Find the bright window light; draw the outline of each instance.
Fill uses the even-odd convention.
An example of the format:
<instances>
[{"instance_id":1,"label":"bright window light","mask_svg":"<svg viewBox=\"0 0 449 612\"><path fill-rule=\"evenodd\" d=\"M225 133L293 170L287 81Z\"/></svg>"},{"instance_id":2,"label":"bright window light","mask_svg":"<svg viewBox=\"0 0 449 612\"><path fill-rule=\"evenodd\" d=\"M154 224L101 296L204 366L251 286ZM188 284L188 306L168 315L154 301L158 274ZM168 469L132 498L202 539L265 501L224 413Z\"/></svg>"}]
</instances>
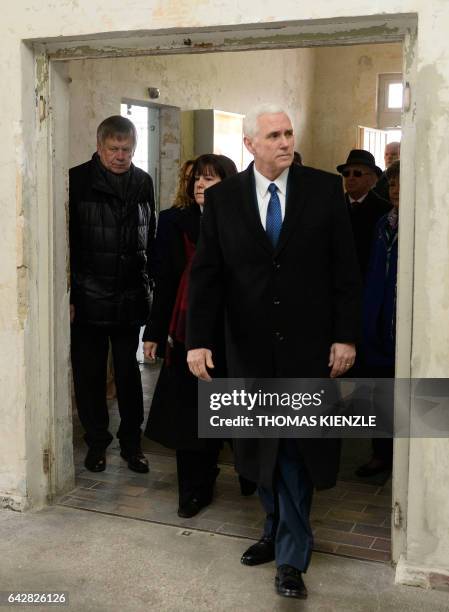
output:
<instances>
[{"instance_id":1,"label":"bright window light","mask_svg":"<svg viewBox=\"0 0 449 612\"><path fill-rule=\"evenodd\" d=\"M147 172L149 171L148 148L148 107L121 103L121 115L131 120L135 125L137 133L137 145L133 159L133 164Z\"/></svg>"},{"instance_id":2,"label":"bright window light","mask_svg":"<svg viewBox=\"0 0 449 612\"><path fill-rule=\"evenodd\" d=\"M388 109L398 109L402 108L403 88L402 83L390 83L388 86Z\"/></svg>"},{"instance_id":3,"label":"bright window light","mask_svg":"<svg viewBox=\"0 0 449 612\"><path fill-rule=\"evenodd\" d=\"M386 141L387 143L392 142L399 142L401 141L402 133L400 129L389 129L391 130L387 130L387 137Z\"/></svg>"}]
</instances>

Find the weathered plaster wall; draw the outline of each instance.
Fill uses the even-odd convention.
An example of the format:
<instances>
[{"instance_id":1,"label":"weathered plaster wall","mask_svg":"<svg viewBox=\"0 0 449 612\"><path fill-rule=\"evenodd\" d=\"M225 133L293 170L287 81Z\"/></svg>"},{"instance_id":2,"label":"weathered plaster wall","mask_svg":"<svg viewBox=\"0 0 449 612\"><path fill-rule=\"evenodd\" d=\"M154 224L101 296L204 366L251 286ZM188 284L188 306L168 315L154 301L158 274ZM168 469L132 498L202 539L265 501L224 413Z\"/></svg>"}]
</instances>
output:
<instances>
[{"instance_id":1,"label":"weathered plaster wall","mask_svg":"<svg viewBox=\"0 0 449 612\"><path fill-rule=\"evenodd\" d=\"M160 208L169 207L173 201L178 180L179 168L179 163L181 148L181 138L180 113L178 109L165 107L160 111L160 157L159 204Z\"/></svg>"},{"instance_id":2,"label":"weathered plaster wall","mask_svg":"<svg viewBox=\"0 0 449 612\"><path fill-rule=\"evenodd\" d=\"M344 162L350 149L356 146L356 125L377 127L376 108L377 86L377 76L381 73L402 72L402 44L386 44L384 45L363 45L327 48L316 48L315 53L315 74L313 94L312 137L313 148L312 153L312 164L330 171L335 172L336 165Z\"/></svg>"},{"instance_id":3,"label":"weathered plaster wall","mask_svg":"<svg viewBox=\"0 0 449 612\"><path fill-rule=\"evenodd\" d=\"M254 104L264 99L284 103L294 118L297 135L297 146L307 164L333 171L336 165L345 159L348 151L355 146L357 125L376 127L377 74L402 71L402 45L398 44L354 46L209 54L199 55L69 61L68 66L70 78L71 107L70 136L72 164L79 163L89 155L96 126L107 113L116 112L123 97L147 100L148 85L159 87L161 92L160 103L179 106L183 112L200 108L215 108L244 114ZM192 154L191 131L185 117L182 141L186 157ZM271 75L269 89L267 85L267 74ZM248 75L251 75L251 86L248 88Z\"/></svg>"},{"instance_id":4,"label":"weathered plaster wall","mask_svg":"<svg viewBox=\"0 0 449 612\"><path fill-rule=\"evenodd\" d=\"M412 374L416 376L449 376L449 249L449 145L447 139L449 127L449 51L447 44L449 21L449 3L445 0L341 0L337 3L321 0L311 3L283 0L281 9L278 1L210 0L109 0L67 0L57 3L46 0L18 0L2 13L0 45L2 88L0 95L2 114L2 147L0 151L0 238L0 373L2 405L2 443L0 447L0 494L25 506L34 486L36 504L45 500L39 485L42 445L49 415L45 375L38 374L49 355L36 339L44 339L41 318L46 308L45 291L35 289L48 279L48 260L41 260L42 246L37 238L44 237L45 215L52 210L47 201L40 198L37 213L41 233L38 237L32 211L36 206L36 187L43 176L45 162L36 146L33 65L32 54L22 52L22 39L104 34L111 36L118 32L179 28L187 32L194 27L226 26L227 30L247 24L276 22L281 13L283 23L338 18L344 29L346 16L355 15L363 17L417 12L418 18L418 40L411 53L416 54L417 70L412 109L417 138L416 156L408 148L404 141L403 157L409 170L409 180L415 181L416 217L413 319L413 339L411 353ZM434 572L449 575L449 512L447 490L447 475L449 471L448 441L414 440L411 445L408 513L408 545L401 580L412 581L412 567L421 567L428 578ZM39 257L29 257L26 269L18 265L22 254L34 251ZM364 33L375 36L389 28L371 29L367 22ZM23 423L35 426L36 430L25 437ZM61 343L56 349L66 350L68 335ZM411 198L400 206L414 206ZM33 367L38 373L35 378L29 374ZM31 421L29 416L33 411L38 416ZM36 473L28 471L30 465L35 466Z\"/></svg>"},{"instance_id":5,"label":"weathered plaster wall","mask_svg":"<svg viewBox=\"0 0 449 612\"><path fill-rule=\"evenodd\" d=\"M31 54L27 57L26 51L11 32L2 36L2 47L3 65L16 76L8 88L8 96L5 90L1 93L2 118L1 128L6 145L0 152L0 173L3 186L0 195L0 213L2 221L0 225L0 390L2 405L0 412L0 430L2 437L0 445L0 506L16 509L26 507L29 488L27 469L27 428L25 407L26 397L25 338L30 306L29 281L29 209L26 204L33 190L29 180L32 174L27 149L33 139L33 119L28 113L29 133L23 127L22 112L30 111L26 104L22 104L24 97L32 92L34 78Z\"/></svg>"},{"instance_id":6,"label":"weathered plaster wall","mask_svg":"<svg viewBox=\"0 0 449 612\"><path fill-rule=\"evenodd\" d=\"M190 55L69 61L71 114L70 135L71 163L76 164L86 160L91 153L96 127L103 118L120 111L120 101L125 97L140 100L148 100L147 86L159 87L161 94L158 103L177 106L186 111L202 108L212 108L244 114L254 105L267 99L284 104L291 113L298 135L298 146L307 160L309 148L308 132L307 128L311 109L311 90L313 78L314 51L310 49L284 50Z\"/></svg>"},{"instance_id":7,"label":"weathered plaster wall","mask_svg":"<svg viewBox=\"0 0 449 612\"><path fill-rule=\"evenodd\" d=\"M411 369L415 377L449 377L449 146L445 139L449 129L449 50L447 44L447 33L449 26L449 2L422 3L418 31L416 102L416 154L415 173L416 203L415 264ZM424 569L420 583L435 586L440 582L436 569L444 567L449 578L449 491L447 475L449 471L449 439L416 439L411 441L407 556L408 568L413 565Z\"/></svg>"}]
</instances>

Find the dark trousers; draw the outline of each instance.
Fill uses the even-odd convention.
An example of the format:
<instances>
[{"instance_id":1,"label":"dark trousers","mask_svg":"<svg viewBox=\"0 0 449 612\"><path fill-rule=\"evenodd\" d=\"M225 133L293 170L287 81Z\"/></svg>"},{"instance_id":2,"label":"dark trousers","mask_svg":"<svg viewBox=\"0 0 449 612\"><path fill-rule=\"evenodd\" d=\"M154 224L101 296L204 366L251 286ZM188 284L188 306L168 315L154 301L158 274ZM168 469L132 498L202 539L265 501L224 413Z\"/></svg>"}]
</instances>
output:
<instances>
[{"instance_id":1,"label":"dark trousers","mask_svg":"<svg viewBox=\"0 0 449 612\"><path fill-rule=\"evenodd\" d=\"M392 389L386 386L378 384L374 386L370 400L361 399L356 397L354 402L371 402L371 407L364 408L369 414L374 413L377 417L379 429L382 429L382 421L384 421L385 431L393 432L394 406L394 395L389 393ZM368 379L383 379L395 377L395 370L394 366L377 367L366 365L361 358L352 369L341 378ZM372 457L381 461L388 466L392 466L393 454L393 438L372 438Z\"/></svg>"},{"instance_id":2,"label":"dark trousers","mask_svg":"<svg viewBox=\"0 0 449 612\"><path fill-rule=\"evenodd\" d=\"M109 445L113 438L109 431L109 415L106 400L106 379L109 339L111 343L118 403L121 421L117 435L123 450L128 453L140 448L141 426L143 419L143 396L140 372L136 357L140 330L139 326L127 327L104 327L78 324L74 323L71 330L71 357L76 401L79 417L85 432L84 439L89 447L103 450Z\"/></svg>"},{"instance_id":3,"label":"dark trousers","mask_svg":"<svg viewBox=\"0 0 449 612\"><path fill-rule=\"evenodd\" d=\"M383 463L387 466L391 467L393 458L393 439L389 438L372 438L372 450L373 458L377 459Z\"/></svg>"},{"instance_id":4,"label":"dark trousers","mask_svg":"<svg viewBox=\"0 0 449 612\"><path fill-rule=\"evenodd\" d=\"M313 543L313 536L309 518L313 492L313 486L303 461L298 451L295 441L290 439L282 439L279 444L278 458L273 492L260 486L258 492L266 514L266 519L264 527L264 536L275 538L275 555L277 567L284 564L290 565L305 573L311 558Z\"/></svg>"},{"instance_id":5,"label":"dark trousers","mask_svg":"<svg viewBox=\"0 0 449 612\"><path fill-rule=\"evenodd\" d=\"M278 523L279 514L278 507L278 498L272 490L259 486L257 490L259 498L265 513L265 520L263 530L263 537L275 539Z\"/></svg>"},{"instance_id":6,"label":"dark trousers","mask_svg":"<svg viewBox=\"0 0 449 612\"><path fill-rule=\"evenodd\" d=\"M210 502L212 498L215 481L219 471L217 464L219 452L219 445L216 449L204 451L202 450L176 450L179 499L179 504L182 505L190 501L194 498L206 503Z\"/></svg>"},{"instance_id":7,"label":"dark trousers","mask_svg":"<svg viewBox=\"0 0 449 612\"><path fill-rule=\"evenodd\" d=\"M387 388L383 385L376 385L374 389L372 398L375 414L379 415L378 420L381 424L383 418L386 431L393 432L394 406L394 399L393 388ZM393 458L393 438L372 438L372 450L373 458L377 459L387 466L391 466ZM394 366L388 367L366 368L367 376L374 378L384 379L389 378L393 379L395 376L395 371Z\"/></svg>"}]
</instances>

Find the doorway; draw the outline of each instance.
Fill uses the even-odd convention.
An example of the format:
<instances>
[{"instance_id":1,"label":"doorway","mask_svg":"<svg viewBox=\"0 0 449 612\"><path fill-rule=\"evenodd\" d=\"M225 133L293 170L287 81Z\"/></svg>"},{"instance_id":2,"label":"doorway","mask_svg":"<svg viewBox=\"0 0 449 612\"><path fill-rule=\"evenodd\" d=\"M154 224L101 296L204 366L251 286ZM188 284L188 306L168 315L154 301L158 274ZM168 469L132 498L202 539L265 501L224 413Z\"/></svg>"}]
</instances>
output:
<instances>
[{"instance_id":1,"label":"doorway","mask_svg":"<svg viewBox=\"0 0 449 612\"><path fill-rule=\"evenodd\" d=\"M64 84L58 81L58 72L62 68L55 68L59 60L68 60L67 47L62 55L61 43L51 43L45 49L45 58L49 64L52 77L52 89L47 92L50 99L54 100L54 111L51 117L51 139L42 138L42 147L47 153L41 164L52 167L52 159L49 153L52 144L56 152L61 151L62 168L67 169L69 156L63 138L66 128L60 118L64 104L68 104L68 91ZM400 314L398 324L398 375L406 377L409 364L407 348L410 344L411 281L412 275L403 274L400 298ZM407 478L405 478L407 449L405 444L396 444L395 469L402 477L395 482L393 494L394 500L406 507L407 492L406 487ZM404 139L402 158L406 157L406 164L411 165L414 151L414 129L412 117L406 114L403 121ZM413 45L408 28L409 22L395 31L395 41L405 41L405 45ZM55 372L59 372L65 366L58 357L58 345L56 342L49 350L49 358L53 360ZM413 238L411 234L402 241L401 254L405 258L413 252ZM397 553L402 552L404 532L399 529L395 534L394 542L397 546ZM404 61L404 79L413 80L414 65ZM53 173L55 182L50 200L54 200L56 191L61 193L61 184L64 180ZM255 36L252 49L267 48L267 43ZM61 482L56 476L53 480L53 494L61 491ZM357 27L354 31L352 43L366 42L362 34L357 35ZM404 224L413 233L413 210L404 215L410 215L410 223ZM153 45L149 51L149 55L156 53L157 37L152 41ZM292 45L279 36L279 48ZM55 318L50 306L48 314L49 321L53 326ZM411 183L408 189L409 201L413 202L413 187ZM55 430L55 440L57 437L58 419L53 417L53 426ZM385 42L386 35L380 33L376 42ZM333 44L338 45L340 35L336 31ZM236 33L235 41L244 36L244 31ZM295 47L308 47L305 43L299 44L296 37ZM55 301L58 305L62 302L60 292ZM54 416L58 413L57 403L54 402ZM274 39L280 34L273 28ZM393 559L398 557L393 546ZM184 51L180 41L178 52ZM363 29L361 22L358 22L361 32ZM67 341L67 331L65 331L65 341ZM56 464L60 460L56 454ZM60 278L55 282L61 284ZM328 45L329 38L325 37ZM176 39L172 44L177 45ZM407 192L407 185L403 191ZM314 26L310 25L312 32ZM58 252L65 253L63 249Z\"/></svg>"},{"instance_id":2,"label":"doorway","mask_svg":"<svg viewBox=\"0 0 449 612\"><path fill-rule=\"evenodd\" d=\"M120 114L133 122L137 131L137 145L133 161L134 165L149 173L153 180L155 204L157 213L164 207L163 203L172 201L174 193L173 186L175 184L179 165L181 137L179 126L180 122L180 108L173 106L123 98L120 103ZM142 326L140 334L140 341L137 354L139 364L145 363L142 342L144 328Z\"/></svg>"},{"instance_id":3,"label":"doorway","mask_svg":"<svg viewBox=\"0 0 449 612\"><path fill-rule=\"evenodd\" d=\"M159 109L140 104L127 103L123 102L120 109L121 116L128 118L135 125L137 133L137 144L133 159L133 164L148 173L153 179L156 203L158 202L159 190L160 158L160 122Z\"/></svg>"}]
</instances>

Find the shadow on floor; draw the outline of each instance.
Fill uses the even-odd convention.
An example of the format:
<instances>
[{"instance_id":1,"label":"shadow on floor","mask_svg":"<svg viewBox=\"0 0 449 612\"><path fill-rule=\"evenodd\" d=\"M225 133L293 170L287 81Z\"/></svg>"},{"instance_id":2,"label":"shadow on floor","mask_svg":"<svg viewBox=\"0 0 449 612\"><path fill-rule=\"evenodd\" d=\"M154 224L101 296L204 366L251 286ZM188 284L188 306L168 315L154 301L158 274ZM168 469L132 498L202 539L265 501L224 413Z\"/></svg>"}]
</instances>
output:
<instances>
[{"instance_id":1,"label":"shadow on floor","mask_svg":"<svg viewBox=\"0 0 449 612\"><path fill-rule=\"evenodd\" d=\"M232 465L232 456L226 446L220 457L220 473L217 481L215 498L212 504L191 520L177 517L177 490L176 465L172 451L146 439L142 448L149 458L150 474L137 474L129 470L119 454L119 446L115 439L109 448L106 472L92 473L84 468L83 462L86 451L78 418L74 413L74 450L76 470L76 488L59 500L61 505L170 525L257 540L261 535L264 518L257 496L245 497L240 496L238 480ZM315 539L314 550L366 560L390 562L391 482L387 475L379 475L370 479L359 479L354 474L355 468L370 458L370 440L344 440L339 482L334 489L315 493L311 516ZM146 365L141 368L146 410L148 410L158 372L157 368ZM109 401L112 433L116 431L119 418L116 401ZM243 551L247 544L242 544Z\"/></svg>"}]
</instances>

